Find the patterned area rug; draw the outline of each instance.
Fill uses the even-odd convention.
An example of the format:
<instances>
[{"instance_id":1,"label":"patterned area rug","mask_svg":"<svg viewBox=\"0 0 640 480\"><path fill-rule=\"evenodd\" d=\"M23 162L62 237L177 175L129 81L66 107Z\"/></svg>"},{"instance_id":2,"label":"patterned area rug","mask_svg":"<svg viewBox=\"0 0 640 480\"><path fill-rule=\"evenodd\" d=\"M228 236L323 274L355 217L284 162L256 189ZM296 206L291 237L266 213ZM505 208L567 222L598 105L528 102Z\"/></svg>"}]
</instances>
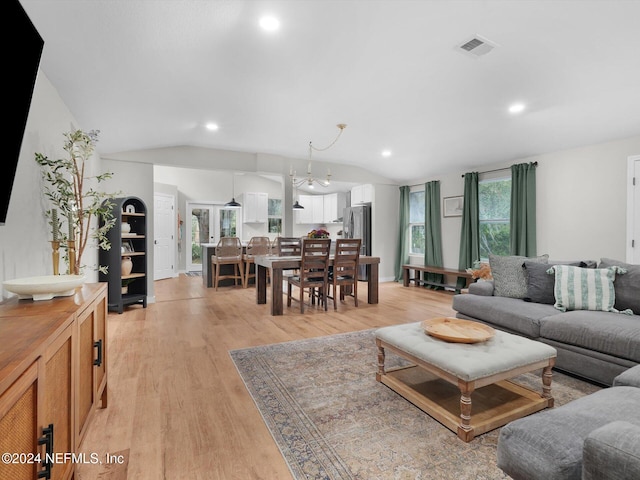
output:
<instances>
[{"instance_id":1,"label":"patterned area rug","mask_svg":"<svg viewBox=\"0 0 640 480\"><path fill-rule=\"evenodd\" d=\"M467 443L462 442L455 434L385 386L375 380L377 361L374 330L357 332L231 351L230 355L290 468L295 479L412 479L508 479L496 466L496 447L499 430L486 433ZM554 373L552 391L556 407L600 388L559 373ZM538 374L524 374L516 380L537 390L542 386ZM403 360L388 351L386 362L388 368L404 364Z\"/></svg>"}]
</instances>

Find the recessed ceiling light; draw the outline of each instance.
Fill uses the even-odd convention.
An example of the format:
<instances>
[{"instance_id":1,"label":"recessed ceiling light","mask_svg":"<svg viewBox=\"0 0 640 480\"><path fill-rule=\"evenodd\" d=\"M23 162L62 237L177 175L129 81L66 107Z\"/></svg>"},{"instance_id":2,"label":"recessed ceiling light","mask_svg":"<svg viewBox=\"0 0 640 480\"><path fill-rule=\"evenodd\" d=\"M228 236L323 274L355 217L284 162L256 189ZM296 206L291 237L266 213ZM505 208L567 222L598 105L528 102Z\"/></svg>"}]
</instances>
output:
<instances>
[{"instance_id":1,"label":"recessed ceiling light","mask_svg":"<svg viewBox=\"0 0 640 480\"><path fill-rule=\"evenodd\" d=\"M262 29L266 31L272 32L278 30L280 26L280 23L278 19L272 16L265 16L260 19L259 23Z\"/></svg>"},{"instance_id":2,"label":"recessed ceiling light","mask_svg":"<svg viewBox=\"0 0 640 480\"><path fill-rule=\"evenodd\" d=\"M381 153L382 156L385 157L390 157L392 153L390 150L383 150Z\"/></svg>"},{"instance_id":3,"label":"recessed ceiling light","mask_svg":"<svg viewBox=\"0 0 640 480\"><path fill-rule=\"evenodd\" d=\"M206 126L207 129L211 131L216 131L220 128L219 127L217 124L213 123L207 123Z\"/></svg>"},{"instance_id":4,"label":"recessed ceiling light","mask_svg":"<svg viewBox=\"0 0 640 480\"><path fill-rule=\"evenodd\" d=\"M509 106L509 112L513 114L515 114L520 113L524 111L526 107L525 104L521 103L516 103Z\"/></svg>"}]
</instances>

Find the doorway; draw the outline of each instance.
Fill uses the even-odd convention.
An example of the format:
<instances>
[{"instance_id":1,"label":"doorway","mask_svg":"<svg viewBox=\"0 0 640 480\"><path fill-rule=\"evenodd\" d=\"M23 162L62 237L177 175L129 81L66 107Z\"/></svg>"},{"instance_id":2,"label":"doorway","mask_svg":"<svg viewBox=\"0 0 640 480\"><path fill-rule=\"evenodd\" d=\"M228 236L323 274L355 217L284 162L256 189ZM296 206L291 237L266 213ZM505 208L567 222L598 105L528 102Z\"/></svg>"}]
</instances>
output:
<instances>
[{"instance_id":1,"label":"doorway","mask_svg":"<svg viewBox=\"0 0 640 480\"><path fill-rule=\"evenodd\" d=\"M640 156L633 156L628 158L628 194L627 217L627 262L633 264L640 264Z\"/></svg>"},{"instance_id":2,"label":"doorway","mask_svg":"<svg viewBox=\"0 0 640 480\"><path fill-rule=\"evenodd\" d=\"M175 268L175 248L176 244L174 235L176 228L175 205L175 199L174 195L162 193L154 193L154 280L176 277Z\"/></svg>"},{"instance_id":3,"label":"doorway","mask_svg":"<svg viewBox=\"0 0 640 480\"><path fill-rule=\"evenodd\" d=\"M221 237L237 236L241 239L241 233L240 208L226 207L222 204L203 202L197 203L187 203L187 235L189 239L186 262L187 271L202 271L202 244L217 244Z\"/></svg>"}]
</instances>

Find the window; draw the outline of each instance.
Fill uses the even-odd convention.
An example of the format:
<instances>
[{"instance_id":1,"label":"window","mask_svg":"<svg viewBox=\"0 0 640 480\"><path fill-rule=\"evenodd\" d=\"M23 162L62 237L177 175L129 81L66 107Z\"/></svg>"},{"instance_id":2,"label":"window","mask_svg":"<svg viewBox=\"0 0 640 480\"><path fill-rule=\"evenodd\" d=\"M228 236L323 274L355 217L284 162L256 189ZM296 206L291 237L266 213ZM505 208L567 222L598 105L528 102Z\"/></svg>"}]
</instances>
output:
<instances>
[{"instance_id":1,"label":"window","mask_svg":"<svg viewBox=\"0 0 640 480\"><path fill-rule=\"evenodd\" d=\"M239 236L239 232L237 232L237 223L238 215L240 211L238 208L220 208L219 212L220 214L220 237L234 237Z\"/></svg>"},{"instance_id":2,"label":"window","mask_svg":"<svg viewBox=\"0 0 640 480\"><path fill-rule=\"evenodd\" d=\"M425 194L424 189L420 191L411 191L409 197L409 217L410 239L410 254L417 254L424 255L425 251Z\"/></svg>"},{"instance_id":3,"label":"window","mask_svg":"<svg viewBox=\"0 0 640 480\"><path fill-rule=\"evenodd\" d=\"M282 200L269 198L268 201L268 233L273 233L280 234L282 231Z\"/></svg>"},{"instance_id":4,"label":"window","mask_svg":"<svg viewBox=\"0 0 640 480\"><path fill-rule=\"evenodd\" d=\"M489 254L502 255L510 255L510 214L511 192L511 178L493 178L479 181L478 191L479 203L480 256L482 261L487 261Z\"/></svg>"}]
</instances>

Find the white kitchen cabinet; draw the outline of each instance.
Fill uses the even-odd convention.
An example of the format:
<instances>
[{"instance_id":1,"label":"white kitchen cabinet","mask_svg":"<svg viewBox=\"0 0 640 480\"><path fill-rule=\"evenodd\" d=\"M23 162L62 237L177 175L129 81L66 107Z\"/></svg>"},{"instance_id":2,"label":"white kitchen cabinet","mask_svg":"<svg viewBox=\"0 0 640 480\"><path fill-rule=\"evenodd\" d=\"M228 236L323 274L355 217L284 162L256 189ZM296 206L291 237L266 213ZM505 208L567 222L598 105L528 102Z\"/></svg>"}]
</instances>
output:
<instances>
[{"instance_id":1,"label":"white kitchen cabinet","mask_svg":"<svg viewBox=\"0 0 640 480\"><path fill-rule=\"evenodd\" d=\"M324 223L324 195L316 195L311 197L312 199L312 224L320 224Z\"/></svg>"},{"instance_id":2,"label":"white kitchen cabinet","mask_svg":"<svg viewBox=\"0 0 640 480\"><path fill-rule=\"evenodd\" d=\"M243 223L266 223L268 216L268 194L260 192L247 192L242 195Z\"/></svg>"},{"instance_id":3,"label":"white kitchen cabinet","mask_svg":"<svg viewBox=\"0 0 640 480\"><path fill-rule=\"evenodd\" d=\"M366 203L371 203L373 200L374 192L374 188L372 184L365 184L359 185L353 187L351 191L351 206L360 205Z\"/></svg>"},{"instance_id":4,"label":"white kitchen cabinet","mask_svg":"<svg viewBox=\"0 0 640 480\"><path fill-rule=\"evenodd\" d=\"M299 195L298 197L299 203L305 208L296 211L296 224L320 224L324 223L324 195Z\"/></svg>"},{"instance_id":5,"label":"white kitchen cabinet","mask_svg":"<svg viewBox=\"0 0 640 480\"><path fill-rule=\"evenodd\" d=\"M341 192L337 193L327 194L323 196L324 204L323 223L334 223L343 217L343 212L346 205L346 194Z\"/></svg>"},{"instance_id":6,"label":"white kitchen cabinet","mask_svg":"<svg viewBox=\"0 0 640 480\"><path fill-rule=\"evenodd\" d=\"M295 210L295 220L296 224L309 224L313 223L313 209L312 196L308 195L302 195L302 194L298 196L299 205L303 205L304 209Z\"/></svg>"}]
</instances>

